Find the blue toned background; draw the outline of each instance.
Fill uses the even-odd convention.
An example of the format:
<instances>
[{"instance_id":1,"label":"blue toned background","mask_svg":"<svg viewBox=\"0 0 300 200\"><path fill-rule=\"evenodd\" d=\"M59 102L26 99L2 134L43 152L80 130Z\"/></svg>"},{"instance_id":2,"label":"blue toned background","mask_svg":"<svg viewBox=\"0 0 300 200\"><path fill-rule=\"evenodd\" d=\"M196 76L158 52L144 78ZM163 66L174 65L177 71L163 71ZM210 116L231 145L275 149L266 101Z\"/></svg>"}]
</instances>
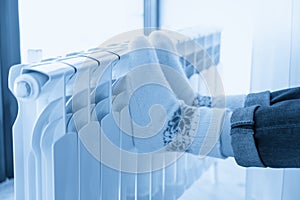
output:
<instances>
[{"instance_id":1,"label":"blue toned background","mask_svg":"<svg viewBox=\"0 0 300 200\"><path fill-rule=\"evenodd\" d=\"M247 93L265 90L273 90L300 85L300 25L300 0L209 0L188 0L184 1L176 0L113 0L109 1L99 0L89 0L85 1L73 0L0 0L0 86L1 90L0 107L0 182L13 177L12 146L11 127L16 115L17 106L7 87L7 75L10 66L21 62L26 63L94 47L114 35L139 28L151 26L180 30L191 27L216 27L222 31L220 63L218 67L221 73L224 86L227 94ZM247 169L237 166L232 159L214 161L214 164L207 171L203 171L203 176L180 198L185 199L223 199L226 194L233 199L300 199L300 192L297 188L300 182L300 172L296 169L283 169L279 170L265 169ZM0 186L0 200L5 191L11 192L12 181L6 182ZM193 85L195 89L201 89L201 84L195 81Z\"/></svg>"}]
</instances>

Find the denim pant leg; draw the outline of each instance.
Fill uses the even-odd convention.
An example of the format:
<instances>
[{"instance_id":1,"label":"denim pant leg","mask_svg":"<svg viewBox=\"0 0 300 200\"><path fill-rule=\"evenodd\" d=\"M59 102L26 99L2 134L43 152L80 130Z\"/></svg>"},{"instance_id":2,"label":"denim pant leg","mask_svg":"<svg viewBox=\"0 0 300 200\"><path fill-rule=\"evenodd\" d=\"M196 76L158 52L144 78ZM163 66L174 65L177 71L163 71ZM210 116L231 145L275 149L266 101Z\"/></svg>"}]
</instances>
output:
<instances>
[{"instance_id":1,"label":"denim pant leg","mask_svg":"<svg viewBox=\"0 0 300 200\"><path fill-rule=\"evenodd\" d=\"M255 115L256 127L255 140L259 154L265 165L266 166L276 168L300 168L300 88L292 88L290 89L283 90L270 93L270 106L263 107L258 108Z\"/></svg>"},{"instance_id":2,"label":"denim pant leg","mask_svg":"<svg viewBox=\"0 0 300 200\"><path fill-rule=\"evenodd\" d=\"M241 108L234 111L231 120L232 126L231 124L232 145L236 161L240 165L248 167L252 166L259 167L272 167L276 168L289 167L300 167L300 88L292 88L271 93L269 92L265 92L254 94L249 94L247 97L244 108Z\"/></svg>"}]
</instances>

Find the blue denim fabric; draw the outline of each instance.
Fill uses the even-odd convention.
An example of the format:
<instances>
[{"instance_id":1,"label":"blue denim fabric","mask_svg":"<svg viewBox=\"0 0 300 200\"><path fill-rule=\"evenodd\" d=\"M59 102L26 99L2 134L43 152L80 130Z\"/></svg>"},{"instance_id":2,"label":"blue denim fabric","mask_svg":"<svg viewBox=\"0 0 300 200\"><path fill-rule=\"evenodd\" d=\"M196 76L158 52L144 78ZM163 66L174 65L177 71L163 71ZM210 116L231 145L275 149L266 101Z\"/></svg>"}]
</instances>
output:
<instances>
[{"instance_id":1,"label":"blue denim fabric","mask_svg":"<svg viewBox=\"0 0 300 200\"><path fill-rule=\"evenodd\" d=\"M258 151L263 162L266 166L276 168L300 168L300 88L293 88L270 93L270 106L262 106L256 111L255 116L256 125L255 130L255 139Z\"/></svg>"},{"instance_id":2,"label":"blue denim fabric","mask_svg":"<svg viewBox=\"0 0 300 200\"><path fill-rule=\"evenodd\" d=\"M234 150L234 155L237 163L243 166L252 166L261 167L263 166L277 168L285 168L300 167L300 88L292 88L289 89L278 91L272 93L266 92L248 95L245 103L245 107L234 111L231 119L232 123L232 127L231 131L232 137L232 146ZM249 116L246 121L241 118L248 114ZM245 137L249 138L245 141Z\"/></svg>"},{"instance_id":3,"label":"blue denim fabric","mask_svg":"<svg viewBox=\"0 0 300 200\"><path fill-rule=\"evenodd\" d=\"M233 113L231 119L231 139L235 159L238 164L246 167L255 166L262 167L264 166L261 161L257 151L253 135L254 133L254 123L255 123L253 119L255 110L260 106L258 104L253 106L244 108L236 109Z\"/></svg>"}]
</instances>

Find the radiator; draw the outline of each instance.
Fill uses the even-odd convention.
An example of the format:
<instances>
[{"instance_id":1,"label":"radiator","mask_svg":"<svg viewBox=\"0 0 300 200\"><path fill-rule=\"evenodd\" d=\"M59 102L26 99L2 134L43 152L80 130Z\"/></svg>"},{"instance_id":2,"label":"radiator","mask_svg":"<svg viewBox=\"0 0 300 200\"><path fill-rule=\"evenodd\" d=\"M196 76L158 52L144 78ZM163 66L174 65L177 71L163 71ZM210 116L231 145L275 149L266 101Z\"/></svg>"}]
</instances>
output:
<instances>
[{"instance_id":1,"label":"radiator","mask_svg":"<svg viewBox=\"0 0 300 200\"><path fill-rule=\"evenodd\" d=\"M44 60L39 63L31 64L23 64L12 66L9 76L9 87L18 102L18 115L13 128L15 184L15 200L49 200L55 199L59 200L76 199L86 200L91 199L136 199L140 200L147 199L178 199L211 165L213 161L207 158L201 158L186 153L169 166L153 171L141 173L126 172L112 168L100 162L90 152L82 142L85 138L81 133L83 129L89 129L92 119L84 114L88 109L91 113L97 107L102 110L102 116L96 118L101 119L100 123L102 127L109 126L104 117L111 112L111 86L113 81L117 81L120 76L125 74L126 70L114 68L117 63L125 59L122 54L127 48L127 42L107 46L103 48L96 48L81 52L69 54L59 58ZM209 31L185 30L184 34L189 33L193 40L199 43L217 66L220 58L220 31ZM86 85L76 85L75 79L80 76L84 81L86 73L99 73L103 77L100 81L87 79ZM194 74L198 74L188 64L183 62L183 66L189 78L195 80ZM94 148L99 148L99 155L109 158L111 152L95 143ZM202 58L203 68L210 66L205 64L205 58ZM168 153L170 157L176 156L176 152ZM178 41L177 45L184 45L184 41ZM74 87L78 87L80 92L74 92ZM118 159L110 158L118 163ZM143 163L136 162L136 166ZM191 55L194 52L186 52Z\"/></svg>"}]
</instances>

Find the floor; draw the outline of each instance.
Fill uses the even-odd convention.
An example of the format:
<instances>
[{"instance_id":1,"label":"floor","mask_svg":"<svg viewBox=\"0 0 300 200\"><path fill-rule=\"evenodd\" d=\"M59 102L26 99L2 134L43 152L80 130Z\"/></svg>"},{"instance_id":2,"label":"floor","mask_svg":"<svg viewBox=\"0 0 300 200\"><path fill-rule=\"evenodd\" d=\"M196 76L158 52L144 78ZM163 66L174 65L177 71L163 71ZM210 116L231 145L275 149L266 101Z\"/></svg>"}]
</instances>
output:
<instances>
[{"instance_id":1,"label":"floor","mask_svg":"<svg viewBox=\"0 0 300 200\"><path fill-rule=\"evenodd\" d=\"M0 185L0 199L3 200L13 200L13 195L14 189L13 185L14 183L13 179L12 179L4 181Z\"/></svg>"},{"instance_id":2,"label":"floor","mask_svg":"<svg viewBox=\"0 0 300 200\"><path fill-rule=\"evenodd\" d=\"M230 158L225 160L218 160L215 166L210 167L210 169L205 173L181 196L179 200L199 200L197 199L206 200L221 200L225 199L236 200L245 200L245 191L246 169L237 165L234 160L235 159Z\"/></svg>"}]
</instances>

